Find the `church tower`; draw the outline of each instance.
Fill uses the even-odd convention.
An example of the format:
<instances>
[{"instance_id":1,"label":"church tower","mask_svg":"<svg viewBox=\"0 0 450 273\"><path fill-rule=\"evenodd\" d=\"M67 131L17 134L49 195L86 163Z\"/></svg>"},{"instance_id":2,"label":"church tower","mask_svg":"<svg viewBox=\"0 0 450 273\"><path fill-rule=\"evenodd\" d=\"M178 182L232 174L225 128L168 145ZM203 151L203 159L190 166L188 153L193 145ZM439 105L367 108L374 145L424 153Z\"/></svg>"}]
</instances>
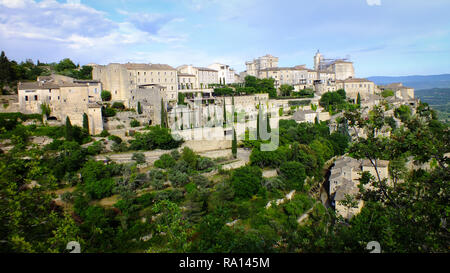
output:
<instances>
[{"instance_id":1,"label":"church tower","mask_svg":"<svg viewBox=\"0 0 450 273\"><path fill-rule=\"evenodd\" d=\"M320 67L320 63L323 59L323 57L321 53L320 53L318 49L317 52L315 56L314 57L314 70L318 71Z\"/></svg>"}]
</instances>

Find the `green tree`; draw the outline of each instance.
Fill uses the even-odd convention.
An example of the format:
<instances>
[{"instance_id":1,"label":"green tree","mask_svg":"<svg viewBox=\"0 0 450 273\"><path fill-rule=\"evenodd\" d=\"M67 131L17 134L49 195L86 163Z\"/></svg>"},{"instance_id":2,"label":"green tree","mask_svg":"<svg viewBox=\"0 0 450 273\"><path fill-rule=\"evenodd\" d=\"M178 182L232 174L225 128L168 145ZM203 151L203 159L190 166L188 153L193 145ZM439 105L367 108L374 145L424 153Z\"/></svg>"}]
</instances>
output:
<instances>
[{"instance_id":1,"label":"green tree","mask_svg":"<svg viewBox=\"0 0 450 273\"><path fill-rule=\"evenodd\" d=\"M74 130L71 123L70 119L67 115L66 119L65 132L65 139L68 141L72 141L74 139L73 130Z\"/></svg>"},{"instance_id":2,"label":"green tree","mask_svg":"<svg viewBox=\"0 0 450 273\"><path fill-rule=\"evenodd\" d=\"M240 168L233 171L231 178L231 183L237 197L244 198L249 198L256 194L260 189L262 187L261 183L262 179L262 172L260 168L255 166L245 166Z\"/></svg>"},{"instance_id":3,"label":"green tree","mask_svg":"<svg viewBox=\"0 0 450 273\"><path fill-rule=\"evenodd\" d=\"M292 91L294 90L294 87L290 85L286 84L282 84L284 85L281 85L279 89L280 89L280 92L282 96L290 96Z\"/></svg>"},{"instance_id":4,"label":"green tree","mask_svg":"<svg viewBox=\"0 0 450 273\"><path fill-rule=\"evenodd\" d=\"M112 93L106 90L103 90L101 93L101 97L102 101L111 101L112 95L110 94Z\"/></svg>"},{"instance_id":5,"label":"green tree","mask_svg":"<svg viewBox=\"0 0 450 273\"><path fill-rule=\"evenodd\" d=\"M357 105L361 105L361 97L359 92L358 91L357 100Z\"/></svg>"},{"instance_id":6,"label":"green tree","mask_svg":"<svg viewBox=\"0 0 450 273\"><path fill-rule=\"evenodd\" d=\"M88 116L85 112L83 115L83 127L88 134L89 132L89 123Z\"/></svg>"},{"instance_id":7,"label":"green tree","mask_svg":"<svg viewBox=\"0 0 450 273\"><path fill-rule=\"evenodd\" d=\"M137 111L140 116L143 112L142 109L142 107L140 101L138 101L137 107Z\"/></svg>"},{"instance_id":8,"label":"green tree","mask_svg":"<svg viewBox=\"0 0 450 273\"><path fill-rule=\"evenodd\" d=\"M237 158L237 138L235 129L233 127L233 133L232 148L232 154L234 158Z\"/></svg>"},{"instance_id":9,"label":"green tree","mask_svg":"<svg viewBox=\"0 0 450 273\"><path fill-rule=\"evenodd\" d=\"M135 153L134 152L131 159L135 161L136 161L137 164L144 164L146 162L146 158L144 154L139 152Z\"/></svg>"},{"instance_id":10,"label":"green tree","mask_svg":"<svg viewBox=\"0 0 450 273\"><path fill-rule=\"evenodd\" d=\"M280 167L280 172L282 176L287 182L289 186L288 186L290 189L303 190L304 182L306 175L305 169L303 164L299 162L291 161L287 161L289 162L284 162Z\"/></svg>"}]
</instances>

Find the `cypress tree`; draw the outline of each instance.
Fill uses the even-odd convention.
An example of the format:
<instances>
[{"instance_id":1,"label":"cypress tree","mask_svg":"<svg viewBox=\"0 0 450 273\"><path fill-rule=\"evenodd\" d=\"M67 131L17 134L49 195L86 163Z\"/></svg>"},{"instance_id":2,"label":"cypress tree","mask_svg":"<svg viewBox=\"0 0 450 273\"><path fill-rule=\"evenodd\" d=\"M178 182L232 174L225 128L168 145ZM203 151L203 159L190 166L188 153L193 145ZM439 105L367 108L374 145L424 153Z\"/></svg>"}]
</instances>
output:
<instances>
[{"instance_id":1,"label":"cypress tree","mask_svg":"<svg viewBox=\"0 0 450 273\"><path fill-rule=\"evenodd\" d=\"M233 133L232 148L232 153L234 158L237 158L237 138L235 129L233 127Z\"/></svg>"},{"instance_id":2,"label":"cypress tree","mask_svg":"<svg viewBox=\"0 0 450 273\"><path fill-rule=\"evenodd\" d=\"M259 140L260 140L260 120L261 108L261 104L259 104L257 118L257 134L256 139Z\"/></svg>"},{"instance_id":3,"label":"cypress tree","mask_svg":"<svg viewBox=\"0 0 450 273\"><path fill-rule=\"evenodd\" d=\"M138 101L137 108L138 114L142 114L142 110L140 101Z\"/></svg>"},{"instance_id":4,"label":"cypress tree","mask_svg":"<svg viewBox=\"0 0 450 273\"><path fill-rule=\"evenodd\" d=\"M72 141L73 139L73 130L71 122L69 117L67 115L66 119L65 132L65 137L67 141Z\"/></svg>"},{"instance_id":5,"label":"cypress tree","mask_svg":"<svg viewBox=\"0 0 450 273\"><path fill-rule=\"evenodd\" d=\"M165 109L163 99L161 99L161 127L166 128L166 120Z\"/></svg>"},{"instance_id":6,"label":"cypress tree","mask_svg":"<svg viewBox=\"0 0 450 273\"><path fill-rule=\"evenodd\" d=\"M270 133L271 132L270 121L269 113L267 112L266 116L267 126L267 133Z\"/></svg>"},{"instance_id":7,"label":"cypress tree","mask_svg":"<svg viewBox=\"0 0 450 273\"><path fill-rule=\"evenodd\" d=\"M86 113L84 113L83 116L83 127L89 134L89 124L88 117Z\"/></svg>"},{"instance_id":8,"label":"cypress tree","mask_svg":"<svg viewBox=\"0 0 450 273\"><path fill-rule=\"evenodd\" d=\"M360 93L358 93L357 98L357 105L361 105L361 98Z\"/></svg>"},{"instance_id":9,"label":"cypress tree","mask_svg":"<svg viewBox=\"0 0 450 273\"><path fill-rule=\"evenodd\" d=\"M226 110L226 102L224 97L224 107L223 112L224 110L223 120L223 124L225 128L226 126L227 121Z\"/></svg>"}]
</instances>

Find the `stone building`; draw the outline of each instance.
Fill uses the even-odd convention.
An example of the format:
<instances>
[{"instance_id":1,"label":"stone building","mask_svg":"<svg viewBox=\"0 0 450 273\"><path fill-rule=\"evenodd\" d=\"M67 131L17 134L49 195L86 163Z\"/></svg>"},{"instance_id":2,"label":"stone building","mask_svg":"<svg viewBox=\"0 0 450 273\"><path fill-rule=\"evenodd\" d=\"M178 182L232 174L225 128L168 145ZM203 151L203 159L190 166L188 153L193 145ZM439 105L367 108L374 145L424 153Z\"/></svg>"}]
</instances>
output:
<instances>
[{"instance_id":1,"label":"stone building","mask_svg":"<svg viewBox=\"0 0 450 273\"><path fill-rule=\"evenodd\" d=\"M234 77L235 71L228 65L217 63L215 63L208 66L208 68L218 71L219 84L220 83L225 84L230 84L234 83L235 78Z\"/></svg>"},{"instance_id":2,"label":"stone building","mask_svg":"<svg viewBox=\"0 0 450 273\"><path fill-rule=\"evenodd\" d=\"M183 74L195 75L195 82L193 85L193 89L198 89L209 88L210 83L211 84L218 84L219 82L219 78L218 71L210 68L199 67L195 67L191 65L184 65L177 67L177 69L178 73ZM179 91L182 87L179 81Z\"/></svg>"},{"instance_id":3,"label":"stone building","mask_svg":"<svg viewBox=\"0 0 450 273\"><path fill-rule=\"evenodd\" d=\"M97 65L93 66L93 79L101 81L105 90L111 91L113 101L121 101L127 106L129 106L131 101L134 100L130 91L138 89L138 85L155 84L166 87L164 96L166 101L171 102L175 102L178 97L177 93L178 89L178 81L177 70L166 64L143 64L131 63L121 64L113 63L105 66L101 65Z\"/></svg>"},{"instance_id":4,"label":"stone building","mask_svg":"<svg viewBox=\"0 0 450 273\"><path fill-rule=\"evenodd\" d=\"M42 113L41 105L48 105L51 111L50 116L62 122L69 117L73 125L83 126L83 116L86 112L88 116L90 134L99 134L103 129L103 121L101 111L101 105L97 102L101 101L100 95L102 88L101 82L95 81L81 81L70 78L65 78L68 82L61 81L61 78L56 77L56 81L49 77L40 77L38 82L20 82L18 85L18 103L20 112L29 113Z\"/></svg>"},{"instance_id":5,"label":"stone building","mask_svg":"<svg viewBox=\"0 0 450 273\"><path fill-rule=\"evenodd\" d=\"M353 78L355 73L353 63L345 59L325 59L323 55L318 51L314 57L314 71L325 71L330 72L335 74L335 80L344 80L349 78Z\"/></svg>"},{"instance_id":6,"label":"stone building","mask_svg":"<svg viewBox=\"0 0 450 273\"><path fill-rule=\"evenodd\" d=\"M259 77L259 72L264 69L269 68L274 68L278 67L278 60L280 59L269 54L266 55L258 58L251 61L246 62L246 74L252 76Z\"/></svg>"},{"instance_id":7,"label":"stone building","mask_svg":"<svg viewBox=\"0 0 450 273\"><path fill-rule=\"evenodd\" d=\"M375 94L375 87L376 89L375 83L366 79L356 78L349 78L345 80L336 80L337 89L344 89L346 92L347 98L354 100L356 102L357 97L358 93L360 94L361 98L366 97L366 96Z\"/></svg>"},{"instance_id":8,"label":"stone building","mask_svg":"<svg viewBox=\"0 0 450 273\"><path fill-rule=\"evenodd\" d=\"M415 96L414 95L414 88L403 86L403 84L401 83L391 83L393 84L386 85L382 85L378 87L381 91L387 90L391 90L394 91L395 97L395 98L403 100L414 100Z\"/></svg>"},{"instance_id":9,"label":"stone building","mask_svg":"<svg viewBox=\"0 0 450 273\"><path fill-rule=\"evenodd\" d=\"M375 169L369 160L358 160L347 156L343 156L335 161L335 163L331 171L329 179L329 194L332 206L334 207L337 214L340 215L346 219L349 219L360 212L364 204L364 202L358 198L359 190L358 186L360 177L362 172L368 172L375 177L380 176L380 179L388 179L388 183L390 183L388 169L389 161L379 160L376 161L378 173L376 173ZM343 203L351 197L356 203L355 207L345 206L347 205ZM367 186L368 189L371 186Z\"/></svg>"}]
</instances>

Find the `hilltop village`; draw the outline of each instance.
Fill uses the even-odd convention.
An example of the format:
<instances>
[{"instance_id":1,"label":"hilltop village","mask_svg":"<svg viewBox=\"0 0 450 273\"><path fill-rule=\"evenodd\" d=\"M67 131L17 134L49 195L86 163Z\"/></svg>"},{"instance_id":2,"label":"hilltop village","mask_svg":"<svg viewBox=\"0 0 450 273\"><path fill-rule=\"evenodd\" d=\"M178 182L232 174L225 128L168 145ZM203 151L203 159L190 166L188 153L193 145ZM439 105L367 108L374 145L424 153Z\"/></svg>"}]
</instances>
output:
<instances>
[{"instance_id":1,"label":"hilltop village","mask_svg":"<svg viewBox=\"0 0 450 273\"><path fill-rule=\"evenodd\" d=\"M449 138L448 126L439 122L435 111L414 96L414 90L399 83L382 86L355 76L354 64L348 59L328 59L317 50L312 69L302 65L279 67L277 57L268 55L246 62L246 71L238 73L228 65L216 63L206 67L183 65L175 68L167 64L123 63L76 65L69 58L53 64L9 61L3 52L0 56L0 162L0 252L67 252L67 242L78 242L83 253L128 252L287 253L296 252L365 252L368 242L377 241L385 252L440 252L448 250L447 237Z\"/></svg>"},{"instance_id":2,"label":"hilltop village","mask_svg":"<svg viewBox=\"0 0 450 273\"><path fill-rule=\"evenodd\" d=\"M5 113L41 114L42 109L49 109L42 122L52 125L64 125L69 118L72 125L88 128L90 134L95 136L112 135L127 140L147 126L163 125L172 129L172 133L184 141L184 145L199 153L222 156L231 153L233 134L242 144L249 129L254 133L259 125L257 120L262 109L268 113L267 123L271 130L277 129L281 120L292 120L298 123L316 123L325 122L332 133L338 130L343 117L342 109L334 108L325 98L329 94L336 94L344 90L343 101L358 106L365 117L373 107L387 101L397 108L405 104L414 111L419 102L414 96L414 90L399 83L386 86L378 86L369 80L355 77L353 63L347 59L326 59L318 50L314 57L314 68L308 68L304 65L289 67L278 67L278 57L266 55L245 63L247 70L239 74L227 64L214 63L207 67L184 65L174 68L167 64L113 63L106 65L88 64L92 69L92 79L81 80L61 75L40 76L33 82L18 82L17 95L2 96L9 103L0 110ZM389 162L379 161L375 167L366 159L360 161L347 157L333 158L328 179L317 191L322 191L322 201L335 208L337 213L348 219L360 211L363 202L359 201L357 206L349 210L339 203L348 195L356 196L361 172L368 171L375 175L377 170L383 179L391 180L387 170ZM241 167L250 160L245 149L239 149L244 159L228 166L229 170ZM267 92L255 91L251 83L257 80L265 80ZM348 127L349 135L355 139L365 134ZM386 116L392 118L397 125L401 124L400 119L396 118L393 109L386 112ZM116 161L127 160L116 156ZM250 139L257 139L256 132ZM277 175L268 171L266 175ZM235 121L229 119L236 116Z\"/></svg>"}]
</instances>

